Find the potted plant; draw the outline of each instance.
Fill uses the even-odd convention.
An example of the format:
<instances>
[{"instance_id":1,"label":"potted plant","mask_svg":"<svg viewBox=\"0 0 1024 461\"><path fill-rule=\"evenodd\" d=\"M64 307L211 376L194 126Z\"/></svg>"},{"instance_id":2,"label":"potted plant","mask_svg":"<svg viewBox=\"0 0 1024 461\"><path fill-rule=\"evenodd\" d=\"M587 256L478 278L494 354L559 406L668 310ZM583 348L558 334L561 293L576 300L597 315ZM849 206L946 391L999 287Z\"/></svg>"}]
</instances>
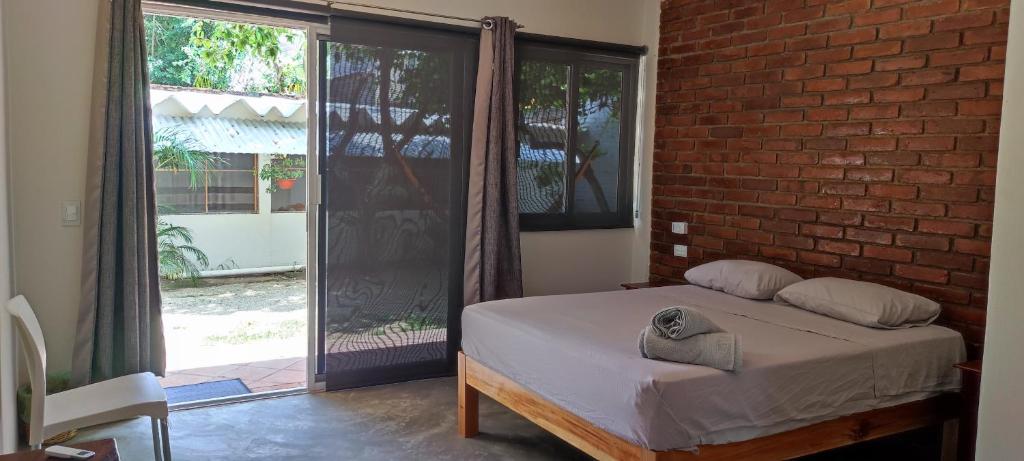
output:
<instances>
[{"instance_id":1,"label":"potted plant","mask_svg":"<svg viewBox=\"0 0 1024 461\"><path fill-rule=\"evenodd\" d=\"M305 177L306 159L302 156L292 156L281 154L273 154L271 160L260 168L259 176L261 180L271 181L267 188L267 192L274 192L278 190L291 190L294 186L296 180Z\"/></svg>"},{"instance_id":2,"label":"potted plant","mask_svg":"<svg viewBox=\"0 0 1024 461\"><path fill-rule=\"evenodd\" d=\"M28 427L31 417L31 405L32 389L27 383L18 389L16 395L19 428L22 436L27 439L28 435ZM46 394L48 395L64 391L70 389L70 373L64 372L47 373L46 380ZM77 435L77 429L73 429L50 437L43 442L46 444L51 444L62 443L72 439Z\"/></svg>"}]
</instances>

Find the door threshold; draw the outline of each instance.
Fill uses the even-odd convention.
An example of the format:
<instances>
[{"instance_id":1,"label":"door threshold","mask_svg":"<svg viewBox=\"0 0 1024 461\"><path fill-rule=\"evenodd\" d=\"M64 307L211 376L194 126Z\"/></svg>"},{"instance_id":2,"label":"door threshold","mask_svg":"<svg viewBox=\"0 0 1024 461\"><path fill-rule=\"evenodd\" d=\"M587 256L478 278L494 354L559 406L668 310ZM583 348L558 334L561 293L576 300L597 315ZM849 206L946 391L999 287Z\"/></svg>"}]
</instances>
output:
<instances>
[{"instance_id":1,"label":"door threshold","mask_svg":"<svg viewBox=\"0 0 1024 461\"><path fill-rule=\"evenodd\" d=\"M176 411L225 405L248 402L257 400L270 399L305 394L310 391L305 387L298 387L298 388L269 391L206 399L172 404L168 406L169 411Z\"/></svg>"}]
</instances>

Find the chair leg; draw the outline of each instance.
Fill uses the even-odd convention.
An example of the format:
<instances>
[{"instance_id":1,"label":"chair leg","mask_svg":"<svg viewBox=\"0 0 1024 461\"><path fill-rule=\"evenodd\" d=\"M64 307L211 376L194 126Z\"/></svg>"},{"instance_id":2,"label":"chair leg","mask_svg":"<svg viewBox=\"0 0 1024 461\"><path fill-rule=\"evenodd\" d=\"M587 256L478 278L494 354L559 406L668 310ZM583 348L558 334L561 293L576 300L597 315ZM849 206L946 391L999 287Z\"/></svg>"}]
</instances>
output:
<instances>
[{"instance_id":1,"label":"chair leg","mask_svg":"<svg viewBox=\"0 0 1024 461\"><path fill-rule=\"evenodd\" d=\"M154 453L154 461L162 461L161 441L160 436L159 422L158 418L151 417L151 423L153 443Z\"/></svg>"},{"instance_id":2,"label":"chair leg","mask_svg":"<svg viewBox=\"0 0 1024 461\"><path fill-rule=\"evenodd\" d=\"M163 454L163 461L172 461L171 452L169 438L169 431L168 422L166 418L160 420L162 442Z\"/></svg>"}]
</instances>

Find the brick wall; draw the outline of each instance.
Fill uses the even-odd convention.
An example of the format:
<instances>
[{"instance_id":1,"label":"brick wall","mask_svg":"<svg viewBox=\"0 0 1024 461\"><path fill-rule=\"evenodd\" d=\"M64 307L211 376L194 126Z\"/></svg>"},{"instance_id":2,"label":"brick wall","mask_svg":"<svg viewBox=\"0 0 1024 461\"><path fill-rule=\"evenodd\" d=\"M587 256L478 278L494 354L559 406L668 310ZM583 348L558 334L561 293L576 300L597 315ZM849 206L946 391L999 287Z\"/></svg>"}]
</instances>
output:
<instances>
[{"instance_id":1,"label":"brick wall","mask_svg":"<svg viewBox=\"0 0 1024 461\"><path fill-rule=\"evenodd\" d=\"M984 321L994 185L1009 0L849 0L770 0L766 1L666 0L662 2L654 174L651 279L680 279L685 269L706 261L728 257L767 260L808 276L832 275L874 281L915 292L944 303L944 322L966 333L969 342L981 343ZM689 236L677 236L670 233L671 221L691 222ZM689 258L673 258L671 244L689 244Z\"/></svg>"}]
</instances>

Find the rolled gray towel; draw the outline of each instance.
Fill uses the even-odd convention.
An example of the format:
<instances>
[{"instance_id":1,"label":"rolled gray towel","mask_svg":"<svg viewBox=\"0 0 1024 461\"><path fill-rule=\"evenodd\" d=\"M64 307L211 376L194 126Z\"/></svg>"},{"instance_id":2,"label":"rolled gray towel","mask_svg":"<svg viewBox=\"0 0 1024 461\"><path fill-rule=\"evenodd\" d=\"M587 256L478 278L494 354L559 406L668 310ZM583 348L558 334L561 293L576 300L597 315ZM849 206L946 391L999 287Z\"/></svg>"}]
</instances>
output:
<instances>
[{"instance_id":1,"label":"rolled gray towel","mask_svg":"<svg viewBox=\"0 0 1024 461\"><path fill-rule=\"evenodd\" d=\"M673 340L659 336L651 326L647 326L640 332L639 343L641 355L645 358L705 366L727 371L736 371L740 369L742 364L742 353L739 337L731 333L716 332L696 335L682 340Z\"/></svg>"},{"instance_id":2,"label":"rolled gray towel","mask_svg":"<svg viewBox=\"0 0 1024 461\"><path fill-rule=\"evenodd\" d=\"M679 340L700 334L722 332L723 330L698 311L689 307L675 306L662 309L653 316L651 325L659 336L670 339Z\"/></svg>"}]
</instances>

